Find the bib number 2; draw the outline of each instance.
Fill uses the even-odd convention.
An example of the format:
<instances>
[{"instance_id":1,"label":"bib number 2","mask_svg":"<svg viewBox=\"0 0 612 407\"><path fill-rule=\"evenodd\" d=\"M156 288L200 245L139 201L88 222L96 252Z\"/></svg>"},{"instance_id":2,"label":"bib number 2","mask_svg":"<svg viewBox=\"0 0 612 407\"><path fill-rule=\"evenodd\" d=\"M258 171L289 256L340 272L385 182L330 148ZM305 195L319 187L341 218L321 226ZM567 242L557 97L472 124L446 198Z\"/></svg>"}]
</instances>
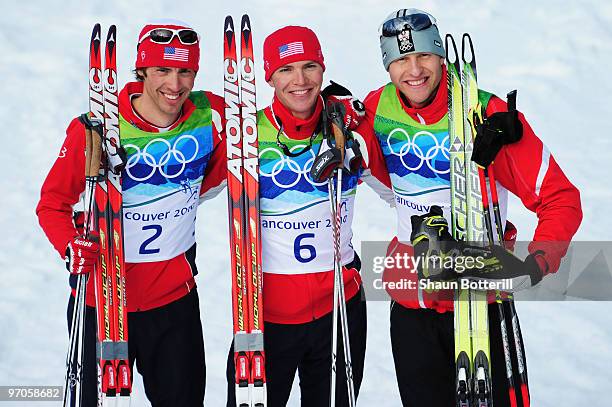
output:
<instances>
[{"instance_id":1,"label":"bib number 2","mask_svg":"<svg viewBox=\"0 0 612 407\"><path fill-rule=\"evenodd\" d=\"M143 231L153 230L153 235L146 239L141 245L139 249L139 253L144 255L151 254L155 254L160 252L160 248L153 248L149 247L162 233L162 225L147 225L142 227Z\"/></svg>"}]
</instances>

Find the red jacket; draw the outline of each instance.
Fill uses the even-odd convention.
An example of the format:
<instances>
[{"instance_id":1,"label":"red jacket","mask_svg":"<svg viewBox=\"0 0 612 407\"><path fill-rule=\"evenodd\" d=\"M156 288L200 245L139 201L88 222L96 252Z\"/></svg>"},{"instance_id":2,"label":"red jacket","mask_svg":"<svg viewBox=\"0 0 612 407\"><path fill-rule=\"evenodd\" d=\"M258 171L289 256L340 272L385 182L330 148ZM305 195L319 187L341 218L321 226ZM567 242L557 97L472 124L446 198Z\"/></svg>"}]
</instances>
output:
<instances>
[{"instance_id":1,"label":"red jacket","mask_svg":"<svg viewBox=\"0 0 612 407\"><path fill-rule=\"evenodd\" d=\"M330 271L288 275L268 273L263 273L263 283L264 319L268 322L290 324L305 323L319 318L331 312L333 307L334 272ZM284 136L293 139L309 139L319 124L322 104L320 99L314 113L310 118L303 120L296 118L275 98L272 105L274 114L279 118L283 125ZM358 269L345 267L343 271L345 294L347 301L358 293L361 285L361 277ZM368 160L381 160L382 156L378 144L371 139L361 145L366 169L361 177L374 182L379 182L370 177L368 166ZM267 107L263 112L274 126L278 126L277 122L273 116L271 107ZM383 172L377 177L384 179L387 175Z\"/></svg>"},{"instance_id":2,"label":"red jacket","mask_svg":"<svg viewBox=\"0 0 612 407\"><path fill-rule=\"evenodd\" d=\"M523 136L520 141L503 147L493 163L496 178L499 185L520 198L526 208L537 214L538 222L532 241L529 246L530 254L541 249L546 264L542 264L545 273L555 272L567 250L570 241L581 223L582 215L579 191L567 178L547 148L536 135L522 113L518 114L523 126ZM396 89L396 91L404 111L416 121L426 125L439 122L448 112L448 96L447 87L442 84L438 89L434 100L428 105L422 108L414 108L406 105ZM375 115L384 86L368 95L365 100L366 118L358 130L365 138L378 139L373 131ZM501 111L507 111L506 103L494 95L486 107L486 116ZM426 307L445 311L453 307L444 301L440 302L434 297L425 301ZM413 298L398 301L403 305L412 308L420 307L418 300ZM411 248L403 247L395 242L389 246L390 253L398 250L411 252ZM371 162L370 167L378 166L385 167L385 161ZM390 187L389 181L380 180Z\"/></svg>"},{"instance_id":3,"label":"red jacket","mask_svg":"<svg viewBox=\"0 0 612 407\"><path fill-rule=\"evenodd\" d=\"M85 166L85 149L84 126L76 117L67 128L65 141L60 149L60 153L43 184L40 199L36 209L40 224L51 243L63 259L68 242L79 234L72 220L74 206L78 203L85 188L84 170ZM195 247L184 253L166 261L126 264L126 298L129 312L147 310L165 305L184 296L194 287ZM214 149L207 166L200 193L200 200L205 199L219 191L226 178L226 144L223 130L224 102L222 98L209 92L205 92L213 110L213 129ZM156 127L140 118L134 110L130 101L131 96L141 93L143 85L140 81L126 84L119 96L119 109L121 114L128 122L142 130L153 133L159 131ZM182 115L173 127L186 120L195 110L194 104L188 99L183 106ZM90 278L87 290L87 305L95 306L93 283L94 278Z\"/></svg>"}]
</instances>

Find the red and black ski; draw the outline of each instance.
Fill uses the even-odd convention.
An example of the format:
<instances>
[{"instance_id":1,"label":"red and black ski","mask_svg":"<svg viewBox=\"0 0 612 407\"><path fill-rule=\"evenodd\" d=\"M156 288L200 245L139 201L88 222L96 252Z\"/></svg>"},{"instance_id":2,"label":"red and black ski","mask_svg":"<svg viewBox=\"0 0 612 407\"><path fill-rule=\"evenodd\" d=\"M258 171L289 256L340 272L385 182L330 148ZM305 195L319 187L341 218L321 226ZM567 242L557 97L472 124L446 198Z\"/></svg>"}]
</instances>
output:
<instances>
[{"instance_id":1,"label":"red and black ski","mask_svg":"<svg viewBox=\"0 0 612 407\"><path fill-rule=\"evenodd\" d=\"M96 231L94 216L95 209L94 192L97 184L100 165L100 150L103 107L100 101L102 95L98 91L101 87L101 80L100 69L101 65L100 46L101 27L98 23L93 28L90 41L89 64L89 81L90 111L79 118L85 126L85 190L83 196L83 205L84 215L81 227L86 239L92 239L91 232ZM83 388L82 384L83 375L82 371L84 356L84 329L86 317L86 310L85 303L87 283L89 279L87 275L77 275L76 280L75 300L72 315L70 333L70 344L66 361L66 374L63 398L63 407L80 407L82 403L82 396ZM95 134L95 139L91 134Z\"/></svg>"},{"instance_id":2,"label":"red and black ski","mask_svg":"<svg viewBox=\"0 0 612 407\"><path fill-rule=\"evenodd\" d=\"M111 223L109 217L109 209L105 163L100 167L100 175L94 192L95 206L95 227L98 231L100 239L100 256L94 272L94 282L96 303L97 325L98 388L99 406L104 396L114 396L116 389L116 376L115 367L106 351L112 339L112 290L109 267L112 256L108 237L111 232ZM99 125L102 134L98 134L103 140L105 119L104 112L104 85L101 55L101 42L98 38L98 46L95 54L93 47L90 56L89 89L90 103L90 119ZM102 34L99 29L98 34Z\"/></svg>"},{"instance_id":3,"label":"red and black ski","mask_svg":"<svg viewBox=\"0 0 612 407\"><path fill-rule=\"evenodd\" d=\"M236 51L236 38L232 16L227 16L224 25L224 88L228 167L228 199L230 234L230 248L232 279L232 293L234 344L234 357L236 372L236 404L240 407L266 407L266 394L265 359L263 343L263 319L261 251L259 211L259 173L255 79L251 26L248 15L243 15L241 21L241 53L239 66Z\"/></svg>"},{"instance_id":4,"label":"red and black ski","mask_svg":"<svg viewBox=\"0 0 612 407\"><path fill-rule=\"evenodd\" d=\"M90 103L91 117L102 122L103 126L102 145L102 162L99 179L95 191L97 229L99 233L101 253L95 272L95 285L98 328L97 336L98 376L98 405L128 407L130 402L131 385L127 341L127 314L125 288L125 265L123 244L121 172L126 158L120 148L117 74L116 63L116 28L113 24L109 29L105 45L105 62L103 71L98 58L96 69L90 70Z\"/></svg>"}]
</instances>

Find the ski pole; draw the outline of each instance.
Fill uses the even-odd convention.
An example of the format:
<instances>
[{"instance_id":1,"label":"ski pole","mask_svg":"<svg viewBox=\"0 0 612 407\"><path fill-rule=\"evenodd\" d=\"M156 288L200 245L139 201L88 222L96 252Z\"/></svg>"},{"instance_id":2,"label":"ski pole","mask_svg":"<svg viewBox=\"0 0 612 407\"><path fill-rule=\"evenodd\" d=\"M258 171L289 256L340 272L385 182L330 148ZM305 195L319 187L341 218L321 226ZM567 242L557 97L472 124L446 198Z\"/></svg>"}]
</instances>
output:
<instances>
[{"instance_id":1,"label":"ski pole","mask_svg":"<svg viewBox=\"0 0 612 407\"><path fill-rule=\"evenodd\" d=\"M335 142L335 148L340 151L340 162L335 171L336 185L334 191L330 188L330 197L335 191L335 199L330 201L332 208L332 215L334 218L333 228L334 236L334 301L339 304L340 321L342 333L343 350L345 362L345 371L349 405L351 407L355 406L355 397L354 384L352 374L352 362L348 324L348 320L344 288L340 245L342 193L342 181L346 136L336 122L337 116L333 116L331 125ZM337 310L334 306L334 313L336 316L333 321L333 331L337 331ZM332 393L335 392L335 383L332 383ZM329 185L333 186L332 178L330 178Z\"/></svg>"}]
</instances>

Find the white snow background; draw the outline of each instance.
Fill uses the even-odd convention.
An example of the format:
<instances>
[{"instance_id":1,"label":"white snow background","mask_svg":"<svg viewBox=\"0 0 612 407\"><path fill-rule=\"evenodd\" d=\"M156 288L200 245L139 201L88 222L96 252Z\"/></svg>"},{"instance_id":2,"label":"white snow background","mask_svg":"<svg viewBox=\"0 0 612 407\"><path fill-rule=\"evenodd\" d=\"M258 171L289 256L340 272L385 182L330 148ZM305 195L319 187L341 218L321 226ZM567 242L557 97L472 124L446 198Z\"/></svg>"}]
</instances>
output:
<instances>
[{"instance_id":1,"label":"white snow background","mask_svg":"<svg viewBox=\"0 0 612 407\"><path fill-rule=\"evenodd\" d=\"M0 14L0 59L2 146L0 158L0 232L0 385L63 385L65 355L68 343L65 313L68 291L66 270L39 227L34 212L41 185L61 146L66 126L74 116L87 110L88 42L93 24L100 21L105 29L113 23L118 25L118 63L121 84L131 79L138 31L148 18L169 17L190 21L202 36L202 56L196 86L222 94L222 32L224 15L231 13L238 22L243 11L251 15L258 68L258 103L261 108L270 102L272 91L263 80L261 49L264 37L284 24L309 25L321 39L327 67L326 77L346 85L360 98L389 80L380 62L377 28L386 15L401 7L420 7L436 15L442 32L471 33L476 49L480 86L503 97L509 90L518 89L518 106L581 193L584 219L576 240L610 240L611 218L612 143L609 137L612 52L612 3L593 0L565 1L382 1L326 2L322 0L299 1L123 1L19 1L6 0ZM612 307L610 302L532 302L518 304L526 344L533 406L610 406L612 351ZM230 283L227 236L226 198L224 194L200 206L198 224L198 281L207 360L206 406L224 406L226 354L231 340ZM364 379L358 405L399 406L388 329L388 303L368 303L368 344ZM396 215L366 186L360 188L354 225L356 242L392 238ZM518 226L520 239L531 239L536 218L515 199L509 209L509 218ZM137 374L132 406L149 406ZM299 389L295 386L289 406L299 406ZM13 403L21 407L35 403Z\"/></svg>"}]
</instances>

